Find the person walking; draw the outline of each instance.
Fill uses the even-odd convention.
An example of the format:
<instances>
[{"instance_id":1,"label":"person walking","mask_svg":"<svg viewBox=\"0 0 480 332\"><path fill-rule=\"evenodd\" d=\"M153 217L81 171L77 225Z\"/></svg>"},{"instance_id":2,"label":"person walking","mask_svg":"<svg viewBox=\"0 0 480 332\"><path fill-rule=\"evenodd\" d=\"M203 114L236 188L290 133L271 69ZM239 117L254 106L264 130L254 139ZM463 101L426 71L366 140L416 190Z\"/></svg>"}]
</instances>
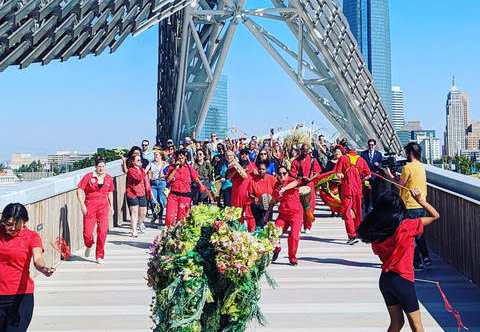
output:
<instances>
[{"instance_id":1,"label":"person walking","mask_svg":"<svg viewBox=\"0 0 480 332\"><path fill-rule=\"evenodd\" d=\"M290 232L288 236L288 254L290 265L294 266L298 265L298 260L296 255L300 238L299 236L302 226L303 212L303 208L300 202L298 186L299 185L298 181L293 178L288 176L288 169L284 166L280 166L277 173L277 180L274 186L273 193L273 198L265 215L265 219L278 201L279 203L279 214L275 222L278 227L282 227L282 235L290 228ZM278 258L281 248L280 244L278 244L275 249L272 261L274 261Z\"/></svg>"},{"instance_id":2,"label":"person walking","mask_svg":"<svg viewBox=\"0 0 480 332\"><path fill-rule=\"evenodd\" d=\"M366 161L369 168L373 173L377 173L381 170L382 166L382 154L376 149L376 141L373 139L368 139L368 149L361 152L360 156ZM369 212L372 208L379 196L379 192L381 183L381 179L372 173L370 181L369 180L371 189L366 188L363 200L363 210L365 214Z\"/></svg>"},{"instance_id":3,"label":"person walking","mask_svg":"<svg viewBox=\"0 0 480 332\"><path fill-rule=\"evenodd\" d=\"M271 214L268 209L263 207L261 200L262 195L268 195L272 196L274 187L276 180L274 176L267 174L267 170L269 162L265 160L261 160L257 165L258 175L253 175L251 180L249 181L247 189L251 207L252 214L255 220L256 227L263 228L265 224L264 217L267 221L271 219Z\"/></svg>"},{"instance_id":4,"label":"person walking","mask_svg":"<svg viewBox=\"0 0 480 332\"><path fill-rule=\"evenodd\" d=\"M357 238L356 230L362 221L362 189L363 181L370 179L370 171L365 160L356 154L356 151L351 148L347 145L344 145L347 154L340 157L335 167L335 172L341 180L341 189L340 194L343 212L342 213L342 217L345 223L348 239L347 244L352 245L361 241ZM352 217L352 210L354 215Z\"/></svg>"},{"instance_id":5,"label":"person walking","mask_svg":"<svg viewBox=\"0 0 480 332\"><path fill-rule=\"evenodd\" d=\"M146 174L142 166L142 158L138 155L133 155L131 159L130 166L127 173L126 199L130 210L132 237L138 237L138 233L142 234L145 233L145 227L143 222L146 216L147 210L147 199ZM151 164L149 163L146 171L148 171Z\"/></svg>"},{"instance_id":6,"label":"person walking","mask_svg":"<svg viewBox=\"0 0 480 332\"><path fill-rule=\"evenodd\" d=\"M192 196L191 185L195 182L200 188L200 192L204 192L206 189L201 181L197 172L191 165L186 164L186 151L182 150L175 151L175 163L169 166L167 170L166 182L170 185L170 191L167 200L165 223L168 228L175 225L176 222L185 218L188 214L191 206Z\"/></svg>"},{"instance_id":7,"label":"person walking","mask_svg":"<svg viewBox=\"0 0 480 332\"><path fill-rule=\"evenodd\" d=\"M40 236L34 231L30 230L25 226L29 219L28 213L25 207L19 203L10 203L3 210L0 223L0 331L5 332L26 332L32 319L34 304L34 282L30 276L30 266L33 257L33 266L41 273L49 277L54 273L55 268L51 267L47 267L42 256L44 250Z\"/></svg>"},{"instance_id":8,"label":"person walking","mask_svg":"<svg viewBox=\"0 0 480 332\"><path fill-rule=\"evenodd\" d=\"M200 180L206 188L211 188L211 184L213 177L214 170L210 162L205 159L206 155L205 150L201 149L196 152L195 161L193 167L197 172ZM201 203L205 204L209 204L210 200L207 191L200 192L200 188L195 182L192 186L193 202L193 206Z\"/></svg>"},{"instance_id":9,"label":"person walking","mask_svg":"<svg viewBox=\"0 0 480 332\"><path fill-rule=\"evenodd\" d=\"M231 205L232 193L232 184L231 179L227 178L226 175L227 169L232 166L235 159L235 155L233 151L229 150L225 154L226 163L222 167L219 174L221 183L220 198L221 203L223 208Z\"/></svg>"},{"instance_id":10,"label":"person walking","mask_svg":"<svg viewBox=\"0 0 480 332\"><path fill-rule=\"evenodd\" d=\"M152 223L158 219L160 225L162 223L163 213L166 206L166 197L164 193L166 186L165 168L168 167L168 162L166 161L165 154L158 150L156 150L154 154L154 160L151 164L150 171L150 180L152 191L152 199L151 204L153 208L153 212ZM159 205L157 209L155 205ZM156 209L158 211L155 213Z\"/></svg>"},{"instance_id":11,"label":"person walking","mask_svg":"<svg viewBox=\"0 0 480 332\"><path fill-rule=\"evenodd\" d=\"M413 257L414 253L414 238L424 232L424 227L430 224L439 218L438 212L424 199L420 189L411 189L408 193L419 205L427 211L428 216L410 219L402 199L395 191L387 191L377 201L373 209L365 218L357 230L359 238L366 243L371 243L373 252L378 255L382 263L379 286L390 316L389 332L399 332L404 324L404 311L413 332L424 332L414 283Z\"/></svg>"},{"instance_id":12,"label":"person walking","mask_svg":"<svg viewBox=\"0 0 480 332\"><path fill-rule=\"evenodd\" d=\"M86 247L85 252L85 257L89 257L92 247L95 243L93 236L95 225L97 225L96 253L95 257L98 264L103 264L104 254L104 248L108 231L108 218L109 214L113 215L114 211L113 206L113 192L115 189L112 177L105 173L106 163L104 158L98 158L95 162L95 171L87 173L78 184L76 195L81 207L84 218L83 223L83 235L84 243ZM82 198L82 192L84 193L85 199Z\"/></svg>"}]
</instances>

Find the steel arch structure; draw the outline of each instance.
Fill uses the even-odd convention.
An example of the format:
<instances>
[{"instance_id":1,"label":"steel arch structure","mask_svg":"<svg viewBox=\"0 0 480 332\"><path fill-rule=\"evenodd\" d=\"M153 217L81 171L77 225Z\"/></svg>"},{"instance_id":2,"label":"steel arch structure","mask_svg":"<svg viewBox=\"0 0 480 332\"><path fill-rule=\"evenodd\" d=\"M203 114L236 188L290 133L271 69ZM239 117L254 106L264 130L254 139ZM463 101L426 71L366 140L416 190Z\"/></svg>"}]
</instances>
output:
<instances>
[{"instance_id":1,"label":"steel arch structure","mask_svg":"<svg viewBox=\"0 0 480 332\"><path fill-rule=\"evenodd\" d=\"M89 54L100 55L108 46L113 53L129 34L137 35L159 22L158 100L157 107L157 138L162 141L172 137L177 140L193 130L199 134L203 125L216 87L238 25L243 24L287 74L340 132L361 147L370 137L376 137L380 148L388 146L399 153L402 149L372 78L337 0L270 0L271 8L248 8L245 0L32 0L26 1L0 0L0 71L11 65L19 65L22 69L34 62L48 63L55 58L65 61L74 55L82 58ZM297 41L296 50L288 47L284 36L276 36L259 23L260 18L283 22Z\"/></svg>"}]
</instances>

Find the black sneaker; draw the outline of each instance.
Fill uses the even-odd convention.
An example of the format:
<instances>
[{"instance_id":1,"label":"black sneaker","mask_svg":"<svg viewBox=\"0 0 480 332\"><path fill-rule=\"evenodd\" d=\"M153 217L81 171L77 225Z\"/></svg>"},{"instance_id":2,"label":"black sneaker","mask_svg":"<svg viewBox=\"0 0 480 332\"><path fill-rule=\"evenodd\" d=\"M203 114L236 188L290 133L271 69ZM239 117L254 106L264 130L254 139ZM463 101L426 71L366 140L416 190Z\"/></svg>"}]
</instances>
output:
<instances>
[{"instance_id":1,"label":"black sneaker","mask_svg":"<svg viewBox=\"0 0 480 332\"><path fill-rule=\"evenodd\" d=\"M291 260L289 264L292 266L297 266L298 264L298 262L293 262Z\"/></svg>"},{"instance_id":2,"label":"black sneaker","mask_svg":"<svg viewBox=\"0 0 480 332\"><path fill-rule=\"evenodd\" d=\"M432 262L430 258L429 257L425 257L423 260L424 264L427 266L431 266L432 264Z\"/></svg>"},{"instance_id":3,"label":"black sneaker","mask_svg":"<svg viewBox=\"0 0 480 332\"><path fill-rule=\"evenodd\" d=\"M422 263L418 264L414 263L413 265L414 269L414 271L420 272L424 270L424 265Z\"/></svg>"},{"instance_id":4,"label":"black sneaker","mask_svg":"<svg viewBox=\"0 0 480 332\"><path fill-rule=\"evenodd\" d=\"M276 261L277 260L279 256L279 252L275 252L272 257L272 262Z\"/></svg>"}]
</instances>

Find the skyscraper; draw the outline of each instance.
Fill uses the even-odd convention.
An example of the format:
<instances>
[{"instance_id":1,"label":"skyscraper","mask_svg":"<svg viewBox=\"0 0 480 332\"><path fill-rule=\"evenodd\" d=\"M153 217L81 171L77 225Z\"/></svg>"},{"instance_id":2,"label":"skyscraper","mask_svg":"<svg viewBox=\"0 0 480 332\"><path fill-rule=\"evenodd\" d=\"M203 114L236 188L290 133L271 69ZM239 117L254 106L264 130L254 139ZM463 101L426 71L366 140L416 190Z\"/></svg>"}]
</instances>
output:
<instances>
[{"instance_id":1,"label":"skyscraper","mask_svg":"<svg viewBox=\"0 0 480 332\"><path fill-rule=\"evenodd\" d=\"M468 125L468 95L465 93L460 91L455 84L455 78L453 78L452 88L450 90L447 97L446 106L446 121L445 144L445 153L449 156L453 157L458 154L460 156L461 151L465 149L466 140L465 139L466 125ZM467 116L467 121L464 120Z\"/></svg>"},{"instance_id":2,"label":"skyscraper","mask_svg":"<svg viewBox=\"0 0 480 332\"><path fill-rule=\"evenodd\" d=\"M202 130L200 136L202 140L206 138L210 139L210 133L215 132L218 138L225 138L225 133L228 128L228 103L227 76L221 75L217 86Z\"/></svg>"},{"instance_id":3,"label":"skyscraper","mask_svg":"<svg viewBox=\"0 0 480 332\"><path fill-rule=\"evenodd\" d=\"M369 69L373 77L375 84L390 115L392 115L391 53L390 35L389 4L388 0L343 0L343 11L350 25L350 29L357 41Z\"/></svg>"},{"instance_id":4,"label":"skyscraper","mask_svg":"<svg viewBox=\"0 0 480 332\"><path fill-rule=\"evenodd\" d=\"M394 128L397 130L404 126L405 125L404 112L404 106L403 91L397 86L393 86L392 89L392 117L391 117Z\"/></svg>"}]
</instances>

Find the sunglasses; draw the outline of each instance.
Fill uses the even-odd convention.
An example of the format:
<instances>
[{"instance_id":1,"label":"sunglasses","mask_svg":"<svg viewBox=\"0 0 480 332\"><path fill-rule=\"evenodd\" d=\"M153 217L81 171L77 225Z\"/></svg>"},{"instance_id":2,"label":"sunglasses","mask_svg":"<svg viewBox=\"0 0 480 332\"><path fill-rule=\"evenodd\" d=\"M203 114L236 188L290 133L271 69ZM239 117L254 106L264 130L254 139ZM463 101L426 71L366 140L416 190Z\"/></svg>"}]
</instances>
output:
<instances>
[{"instance_id":1,"label":"sunglasses","mask_svg":"<svg viewBox=\"0 0 480 332\"><path fill-rule=\"evenodd\" d=\"M264 152L260 153L260 155L267 155L267 153L262 153Z\"/></svg>"},{"instance_id":2,"label":"sunglasses","mask_svg":"<svg viewBox=\"0 0 480 332\"><path fill-rule=\"evenodd\" d=\"M147 144L142 144L142 147L146 147L150 145Z\"/></svg>"},{"instance_id":3,"label":"sunglasses","mask_svg":"<svg viewBox=\"0 0 480 332\"><path fill-rule=\"evenodd\" d=\"M284 176L288 174L287 172L279 172L277 173L281 176Z\"/></svg>"},{"instance_id":4,"label":"sunglasses","mask_svg":"<svg viewBox=\"0 0 480 332\"><path fill-rule=\"evenodd\" d=\"M369 144L369 146L375 146L375 144Z\"/></svg>"}]
</instances>

